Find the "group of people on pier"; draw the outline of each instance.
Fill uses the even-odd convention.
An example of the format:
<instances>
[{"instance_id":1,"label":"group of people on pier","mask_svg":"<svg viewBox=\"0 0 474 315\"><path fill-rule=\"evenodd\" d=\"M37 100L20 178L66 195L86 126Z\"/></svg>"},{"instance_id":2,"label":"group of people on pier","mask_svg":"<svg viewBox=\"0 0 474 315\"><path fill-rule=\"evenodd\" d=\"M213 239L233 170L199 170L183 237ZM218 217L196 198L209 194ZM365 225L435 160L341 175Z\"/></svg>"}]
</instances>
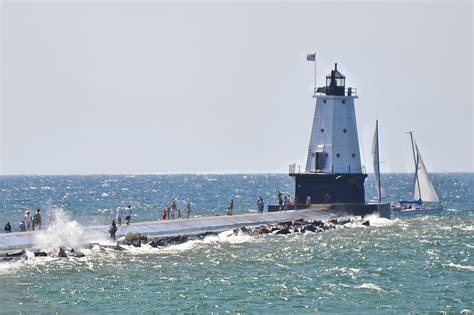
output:
<instances>
[{"instance_id":1,"label":"group of people on pier","mask_svg":"<svg viewBox=\"0 0 474 315\"><path fill-rule=\"evenodd\" d=\"M170 205L163 210L162 215L162 220L172 220L179 219L183 218L183 209L177 207L176 199L174 199ZM188 220L189 219L192 209L192 207L191 202L188 202L185 211L185 216Z\"/></svg>"},{"instance_id":2,"label":"group of people on pier","mask_svg":"<svg viewBox=\"0 0 474 315\"><path fill-rule=\"evenodd\" d=\"M130 205L129 204L126 208L120 207L119 206L116 210L116 224L117 222L119 226L120 225L122 224L122 218L125 218L126 222L126 225L129 225L131 220L132 213L133 213L132 209Z\"/></svg>"},{"instance_id":3,"label":"group of people on pier","mask_svg":"<svg viewBox=\"0 0 474 315\"><path fill-rule=\"evenodd\" d=\"M189 219L192 211L192 206L191 202L188 202L185 209L178 208L176 199L174 199L169 206L164 209L161 216L161 220L172 220L185 218ZM21 232L40 230L42 226L41 210L37 209L35 214L31 215L30 211L26 211L23 219L17 228ZM118 207L116 210L116 215L110 226L109 231L112 238L115 239L115 233L117 232L118 226L122 226L122 220L125 219L126 226L130 224L133 211L131 206L129 205L126 207ZM297 200L291 200L291 198L278 191L277 195L279 210L288 210L288 206L297 203ZM256 204L258 213L264 213L265 202L262 196L259 196L256 200ZM227 207L226 215L233 215L235 205L233 198L231 198ZM12 232L12 227L9 221L4 226L4 231L8 233ZM50 224L54 218L51 217Z\"/></svg>"},{"instance_id":4,"label":"group of people on pier","mask_svg":"<svg viewBox=\"0 0 474 315\"><path fill-rule=\"evenodd\" d=\"M31 216L30 210L26 211L24 216L17 229L21 232L25 232L29 231L40 230L42 225L41 210L37 209L35 214ZM12 232L12 227L9 221L4 225L4 229L5 233L9 233Z\"/></svg>"},{"instance_id":5,"label":"group of people on pier","mask_svg":"<svg viewBox=\"0 0 474 315\"><path fill-rule=\"evenodd\" d=\"M289 206L293 206L298 204L298 200L295 196L295 199L291 199L291 196L287 195L284 196L282 192L278 191L277 196L278 201L279 211L284 211L289 209ZM311 204L311 199L308 195L306 202L306 204Z\"/></svg>"},{"instance_id":6,"label":"group of people on pier","mask_svg":"<svg viewBox=\"0 0 474 315\"><path fill-rule=\"evenodd\" d=\"M120 226L121 224L122 226L122 218L125 218L126 224L126 225L130 225L131 217L133 212L132 208L129 204L127 207L118 207L116 210L116 219L111 221L112 222L109 228L109 233L112 240L116 240L116 233L118 229L117 224Z\"/></svg>"}]
</instances>

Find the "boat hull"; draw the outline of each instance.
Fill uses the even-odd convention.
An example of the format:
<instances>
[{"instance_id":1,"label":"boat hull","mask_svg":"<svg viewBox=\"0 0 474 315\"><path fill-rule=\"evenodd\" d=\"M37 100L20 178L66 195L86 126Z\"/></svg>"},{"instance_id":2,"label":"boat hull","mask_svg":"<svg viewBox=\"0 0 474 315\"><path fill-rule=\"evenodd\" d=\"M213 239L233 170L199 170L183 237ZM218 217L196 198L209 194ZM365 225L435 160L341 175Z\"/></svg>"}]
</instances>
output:
<instances>
[{"instance_id":1,"label":"boat hull","mask_svg":"<svg viewBox=\"0 0 474 315\"><path fill-rule=\"evenodd\" d=\"M439 207L437 208L432 208L412 209L398 209L392 208L391 211L391 215L393 218L402 217L410 217L419 216L432 215L436 215L440 214L443 210L443 208Z\"/></svg>"}]
</instances>

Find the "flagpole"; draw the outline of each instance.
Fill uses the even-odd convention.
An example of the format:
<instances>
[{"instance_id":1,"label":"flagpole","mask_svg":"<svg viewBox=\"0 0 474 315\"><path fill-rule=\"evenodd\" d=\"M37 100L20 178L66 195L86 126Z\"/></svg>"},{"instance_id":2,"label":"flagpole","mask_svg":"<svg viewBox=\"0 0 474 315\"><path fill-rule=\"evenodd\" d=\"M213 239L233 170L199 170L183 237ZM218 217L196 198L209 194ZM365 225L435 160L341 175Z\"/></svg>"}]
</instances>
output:
<instances>
[{"instance_id":1,"label":"flagpole","mask_svg":"<svg viewBox=\"0 0 474 315\"><path fill-rule=\"evenodd\" d=\"M317 77L316 72L317 74L316 69L316 52L314 53L315 57L314 64L315 64L314 71L314 94L316 94L317 86Z\"/></svg>"},{"instance_id":2,"label":"flagpole","mask_svg":"<svg viewBox=\"0 0 474 315\"><path fill-rule=\"evenodd\" d=\"M315 53L309 54L306 55L306 60L309 61L313 61L314 63L314 84L313 97L316 97L317 85L317 80L316 63L316 51Z\"/></svg>"}]
</instances>

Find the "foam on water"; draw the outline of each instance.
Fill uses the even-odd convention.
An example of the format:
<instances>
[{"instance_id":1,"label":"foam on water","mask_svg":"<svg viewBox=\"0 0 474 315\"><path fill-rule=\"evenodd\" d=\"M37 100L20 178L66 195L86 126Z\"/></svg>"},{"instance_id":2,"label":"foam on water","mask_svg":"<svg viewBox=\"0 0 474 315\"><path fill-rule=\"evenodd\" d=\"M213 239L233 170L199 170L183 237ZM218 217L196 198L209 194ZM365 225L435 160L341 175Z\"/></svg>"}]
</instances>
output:
<instances>
[{"instance_id":1,"label":"foam on water","mask_svg":"<svg viewBox=\"0 0 474 315\"><path fill-rule=\"evenodd\" d=\"M450 263L446 265L444 266L446 266L455 268L460 269L472 271L474 272L474 266L467 266L458 264Z\"/></svg>"},{"instance_id":2,"label":"foam on water","mask_svg":"<svg viewBox=\"0 0 474 315\"><path fill-rule=\"evenodd\" d=\"M239 234L235 235L232 230L222 232L217 235L212 235L208 236L201 240L192 240L185 242L181 244L170 245L163 247L159 247L155 248L147 244L142 244L142 247L138 247L123 245L119 245L126 249L127 249L127 253L136 254L145 254L174 253L192 250L198 247L206 245L219 244L217 243L238 244L250 242L257 240L255 238L249 235Z\"/></svg>"},{"instance_id":3,"label":"foam on water","mask_svg":"<svg viewBox=\"0 0 474 315\"><path fill-rule=\"evenodd\" d=\"M352 217L352 222L344 225L345 226L338 226L338 228L350 227L351 228L361 228L359 227L365 228L369 226L362 225L363 222L368 221L369 221L371 227L381 227L397 225L403 224L403 221L398 218L392 219L388 219L381 217L380 217L378 213L374 213L369 215L362 218L359 216Z\"/></svg>"},{"instance_id":4,"label":"foam on water","mask_svg":"<svg viewBox=\"0 0 474 315\"><path fill-rule=\"evenodd\" d=\"M32 267L47 266L52 262L58 260L59 258L50 256L44 257L35 257L33 252L26 250L26 258L19 259L7 262L0 262L0 274L10 274L19 271L23 269L28 271Z\"/></svg>"},{"instance_id":5,"label":"foam on water","mask_svg":"<svg viewBox=\"0 0 474 315\"><path fill-rule=\"evenodd\" d=\"M380 217L378 213L373 213L375 214L371 214L365 217L365 219L369 220L370 224L370 226L380 227L389 226L395 225L400 223L400 219L399 218L391 219L393 220L389 219Z\"/></svg>"},{"instance_id":6,"label":"foam on water","mask_svg":"<svg viewBox=\"0 0 474 315\"><path fill-rule=\"evenodd\" d=\"M380 291L385 291L382 288L372 283L363 283L363 284L356 287L356 288L363 289L375 290Z\"/></svg>"},{"instance_id":7,"label":"foam on water","mask_svg":"<svg viewBox=\"0 0 474 315\"><path fill-rule=\"evenodd\" d=\"M247 234L240 233L236 234L233 233L233 230L229 230L218 234L216 239L211 237L209 238L210 242L215 241L223 243L237 244L250 242L255 240L256 238Z\"/></svg>"}]
</instances>

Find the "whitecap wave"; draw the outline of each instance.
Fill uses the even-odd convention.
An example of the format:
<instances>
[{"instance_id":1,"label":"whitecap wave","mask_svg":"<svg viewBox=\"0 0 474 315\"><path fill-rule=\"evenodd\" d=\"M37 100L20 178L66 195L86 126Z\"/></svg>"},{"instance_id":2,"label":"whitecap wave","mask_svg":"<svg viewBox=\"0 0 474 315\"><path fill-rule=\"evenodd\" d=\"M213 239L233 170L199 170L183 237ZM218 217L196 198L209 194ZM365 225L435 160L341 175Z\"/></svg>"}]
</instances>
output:
<instances>
[{"instance_id":1,"label":"whitecap wave","mask_svg":"<svg viewBox=\"0 0 474 315\"><path fill-rule=\"evenodd\" d=\"M384 218L379 216L380 215L376 213L374 214L369 214L371 215L365 217L364 219L366 219L370 222L370 226L380 227L389 226L395 225L400 223L401 221L399 218L391 219Z\"/></svg>"},{"instance_id":2,"label":"whitecap wave","mask_svg":"<svg viewBox=\"0 0 474 315\"><path fill-rule=\"evenodd\" d=\"M474 231L474 226L470 225L471 226L454 226L454 227L459 229L463 231L472 232Z\"/></svg>"},{"instance_id":3,"label":"whitecap wave","mask_svg":"<svg viewBox=\"0 0 474 315\"><path fill-rule=\"evenodd\" d=\"M353 219L351 223L344 225L344 227L348 227L352 228L359 227L365 227L367 226L361 224L364 223L362 222L369 221L370 226L378 227L382 227L396 225L401 224L404 222L398 218L393 219L389 219L381 217L376 213L365 216L364 218L358 216L351 218Z\"/></svg>"},{"instance_id":4,"label":"whitecap wave","mask_svg":"<svg viewBox=\"0 0 474 315\"><path fill-rule=\"evenodd\" d=\"M374 284L370 283L364 283L361 285L357 286L357 288L362 289L367 289L380 291L384 291L385 290L380 287Z\"/></svg>"},{"instance_id":5,"label":"whitecap wave","mask_svg":"<svg viewBox=\"0 0 474 315\"><path fill-rule=\"evenodd\" d=\"M470 266L469 264L469 266L457 264L451 263L447 264L444 265L450 267L451 267L464 270L474 271L474 266Z\"/></svg>"},{"instance_id":6,"label":"whitecap wave","mask_svg":"<svg viewBox=\"0 0 474 315\"><path fill-rule=\"evenodd\" d=\"M451 212L460 212L460 210L458 209L449 208L447 209L446 210L446 211Z\"/></svg>"}]
</instances>

